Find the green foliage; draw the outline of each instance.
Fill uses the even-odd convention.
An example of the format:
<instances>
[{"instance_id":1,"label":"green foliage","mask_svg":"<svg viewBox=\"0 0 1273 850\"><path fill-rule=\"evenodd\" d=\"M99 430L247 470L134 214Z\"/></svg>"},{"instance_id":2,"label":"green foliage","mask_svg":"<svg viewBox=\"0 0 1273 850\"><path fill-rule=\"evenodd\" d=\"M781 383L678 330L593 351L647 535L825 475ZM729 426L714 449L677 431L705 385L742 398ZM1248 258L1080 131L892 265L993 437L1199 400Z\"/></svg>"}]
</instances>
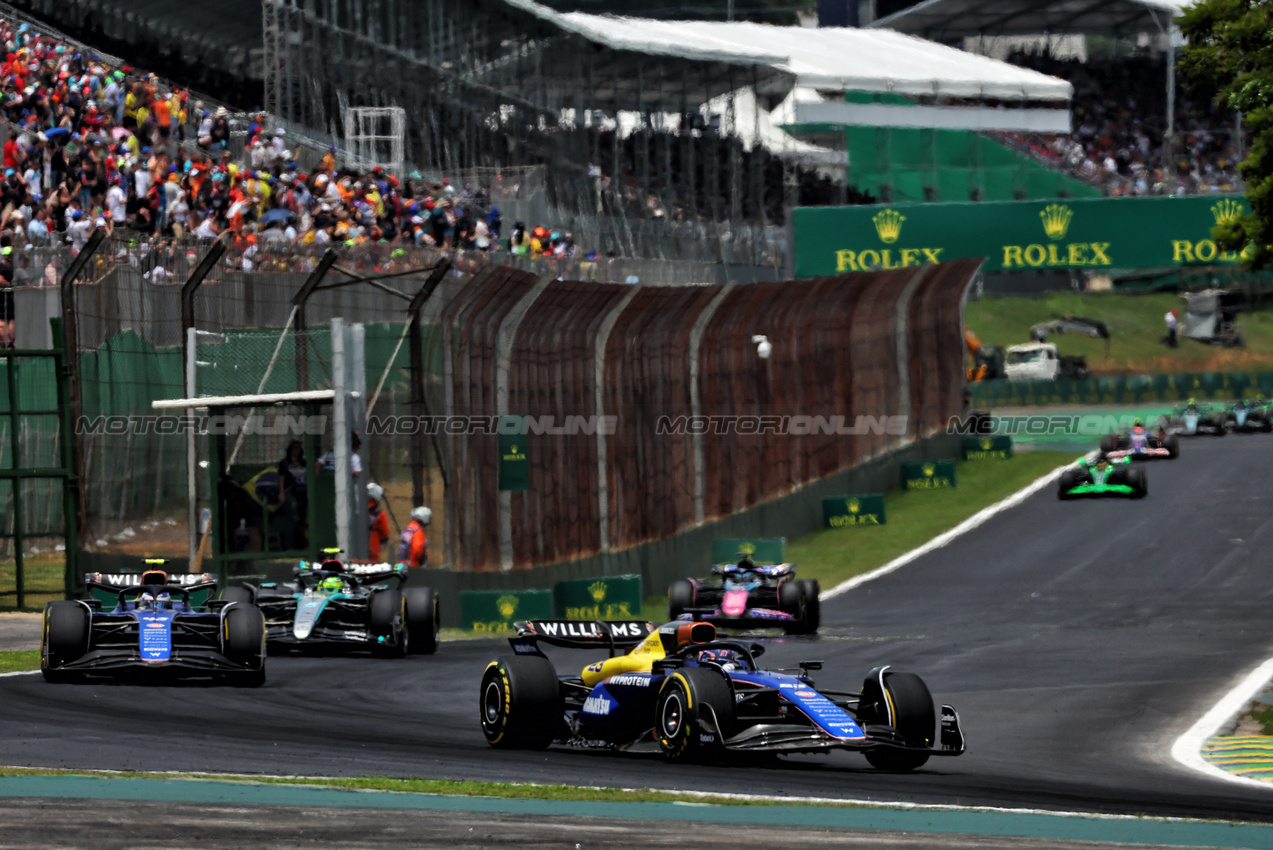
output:
<instances>
[{"instance_id":1,"label":"green foliage","mask_svg":"<svg viewBox=\"0 0 1273 850\"><path fill-rule=\"evenodd\" d=\"M1177 22L1186 41L1179 66L1191 86L1214 88L1218 104L1240 111L1253 139L1250 152L1238 169L1248 185L1247 198L1253 212L1237 220L1215 228L1212 233L1218 245L1224 250L1241 250L1249 244L1255 246L1243 255L1244 262L1257 269L1273 264L1273 163L1273 0L1201 0L1184 11Z\"/></svg>"}]
</instances>

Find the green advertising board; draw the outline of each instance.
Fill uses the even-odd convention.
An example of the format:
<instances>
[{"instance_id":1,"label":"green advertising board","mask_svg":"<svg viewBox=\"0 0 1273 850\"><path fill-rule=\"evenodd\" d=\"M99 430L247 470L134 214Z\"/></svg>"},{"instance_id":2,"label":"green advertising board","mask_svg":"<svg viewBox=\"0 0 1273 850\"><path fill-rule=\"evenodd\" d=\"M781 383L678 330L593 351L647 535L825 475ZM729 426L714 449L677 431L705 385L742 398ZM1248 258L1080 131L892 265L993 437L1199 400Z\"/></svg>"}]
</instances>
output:
<instances>
[{"instance_id":1,"label":"green advertising board","mask_svg":"<svg viewBox=\"0 0 1273 850\"><path fill-rule=\"evenodd\" d=\"M905 462L900 465L901 487L907 490L933 490L957 487L956 464L954 458L945 460L914 462Z\"/></svg>"},{"instance_id":2,"label":"green advertising board","mask_svg":"<svg viewBox=\"0 0 1273 850\"><path fill-rule=\"evenodd\" d=\"M859 494L845 496L829 497L822 500L824 527L831 529L853 528L871 526L878 526L886 524L885 502L883 494Z\"/></svg>"},{"instance_id":3,"label":"green advertising board","mask_svg":"<svg viewBox=\"0 0 1273 850\"><path fill-rule=\"evenodd\" d=\"M1012 437L1005 435L964 435L961 439L961 459L966 460L1009 459L1013 456L1013 448Z\"/></svg>"},{"instance_id":4,"label":"green advertising board","mask_svg":"<svg viewBox=\"0 0 1273 850\"><path fill-rule=\"evenodd\" d=\"M554 614L558 619L579 620L632 620L640 617L642 606L642 582L640 574L557 581L553 589Z\"/></svg>"},{"instance_id":5,"label":"green advertising board","mask_svg":"<svg viewBox=\"0 0 1273 850\"><path fill-rule=\"evenodd\" d=\"M768 565L784 563L785 553L785 538L721 538L713 540L711 554L713 564L736 563L740 558L740 553L745 553L757 564Z\"/></svg>"},{"instance_id":6,"label":"green advertising board","mask_svg":"<svg viewBox=\"0 0 1273 850\"><path fill-rule=\"evenodd\" d=\"M548 590L525 590L521 591L460 591L461 627L479 632L497 632L511 630L515 621L538 619L553 619L553 593Z\"/></svg>"},{"instance_id":7,"label":"green advertising board","mask_svg":"<svg viewBox=\"0 0 1273 850\"><path fill-rule=\"evenodd\" d=\"M1258 396L1268 398L1273 395L1273 372L1209 372L1168 375L1148 375L1077 379L998 380L975 382L969 385L972 406L985 408L1032 406L1062 404L1113 404L1159 402L1181 402L1193 397L1199 400L1226 400Z\"/></svg>"},{"instance_id":8,"label":"green advertising board","mask_svg":"<svg viewBox=\"0 0 1273 850\"><path fill-rule=\"evenodd\" d=\"M1210 229L1250 211L1244 195L1207 196L1196 196L926 204L799 208L794 211L795 273L798 278L923 265L968 257L985 257L987 271L1075 268L1099 270L1238 263L1238 252L1219 252Z\"/></svg>"},{"instance_id":9,"label":"green advertising board","mask_svg":"<svg viewBox=\"0 0 1273 850\"><path fill-rule=\"evenodd\" d=\"M525 491L529 489L529 471L527 449L527 435L525 425L526 416L501 416L498 428L498 449L499 453L498 476L498 489L502 491Z\"/></svg>"}]
</instances>

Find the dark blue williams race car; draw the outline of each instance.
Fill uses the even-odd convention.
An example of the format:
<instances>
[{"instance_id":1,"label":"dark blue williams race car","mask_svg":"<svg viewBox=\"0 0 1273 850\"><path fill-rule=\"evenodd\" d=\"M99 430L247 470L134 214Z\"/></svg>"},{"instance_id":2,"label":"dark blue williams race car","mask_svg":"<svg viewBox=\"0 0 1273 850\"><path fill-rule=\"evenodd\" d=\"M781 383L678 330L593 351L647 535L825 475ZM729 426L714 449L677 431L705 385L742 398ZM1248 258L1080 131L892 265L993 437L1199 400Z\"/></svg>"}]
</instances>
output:
<instances>
[{"instance_id":1,"label":"dark blue williams race car","mask_svg":"<svg viewBox=\"0 0 1273 850\"><path fill-rule=\"evenodd\" d=\"M670 620L702 620L733 629L780 628L789 634L815 634L820 626L820 589L817 580L797 580L795 565L789 563L769 565L756 564L746 555L736 563L717 564L712 567L712 577L705 579L685 579L671 583L668 591Z\"/></svg>"},{"instance_id":2,"label":"dark blue williams race car","mask_svg":"<svg viewBox=\"0 0 1273 850\"><path fill-rule=\"evenodd\" d=\"M86 574L84 580L90 599L50 602L45 606L40 668L47 682L73 682L89 676L212 677L214 681L253 688L265 682L265 623L260 610L250 604L209 601L216 588L216 577L204 574L170 575L155 568L139 574Z\"/></svg>"},{"instance_id":3,"label":"dark blue williams race car","mask_svg":"<svg viewBox=\"0 0 1273 850\"><path fill-rule=\"evenodd\" d=\"M671 761L711 760L727 753L809 753L842 749L862 752L870 764L882 770L909 771L924 765L931 756L958 756L966 750L957 712L946 704L937 709L926 684L916 675L881 666L869 672L859 693L818 689L809 674L821 668L821 662L804 661L798 671L765 670L757 663L765 648L761 643L717 638L715 626L704 622L673 622L659 627L639 622L532 621L517 623L518 636L509 640L514 653L489 662L481 683L479 713L483 734L493 748L543 749L556 744L662 754ZM559 675L541 645L609 650L609 658L586 666L580 675Z\"/></svg>"}]
</instances>

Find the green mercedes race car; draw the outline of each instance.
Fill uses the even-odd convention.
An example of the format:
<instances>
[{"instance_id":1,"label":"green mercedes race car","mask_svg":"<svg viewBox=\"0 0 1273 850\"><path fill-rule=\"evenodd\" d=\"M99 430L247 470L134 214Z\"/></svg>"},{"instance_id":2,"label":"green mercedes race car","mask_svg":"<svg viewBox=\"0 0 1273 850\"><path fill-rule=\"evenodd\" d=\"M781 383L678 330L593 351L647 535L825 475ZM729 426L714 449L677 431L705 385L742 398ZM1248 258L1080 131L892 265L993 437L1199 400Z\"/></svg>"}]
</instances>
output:
<instances>
[{"instance_id":1,"label":"green mercedes race car","mask_svg":"<svg viewBox=\"0 0 1273 850\"><path fill-rule=\"evenodd\" d=\"M1147 477L1143 467L1133 466L1130 457L1125 456L1112 458L1101 452L1094 452L1079 459L1075 466L1068 468L1061 474L1058 487L1058 498L1063 500L1087 497L1125 497L1139 499L1147 495Z\"/></svg>"}]
</instances>

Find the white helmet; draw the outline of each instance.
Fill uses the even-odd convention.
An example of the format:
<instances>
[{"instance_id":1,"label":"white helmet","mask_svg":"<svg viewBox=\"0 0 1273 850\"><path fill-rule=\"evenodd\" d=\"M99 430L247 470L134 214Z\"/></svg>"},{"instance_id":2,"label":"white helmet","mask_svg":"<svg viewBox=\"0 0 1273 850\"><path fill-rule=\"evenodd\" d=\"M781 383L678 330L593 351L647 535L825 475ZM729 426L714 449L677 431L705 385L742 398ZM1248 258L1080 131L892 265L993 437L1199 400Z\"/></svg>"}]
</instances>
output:
<instances>
[{"instance_id":1,"label":"white helmet","mask_svg":"<svg viewBox=\"0 0 1273 850\"><path fill-rule=\"evenodd\" d=\"M382 487L375 483L369 483L367 486L367 495L373 500L378 502L382 499L384 491Z\"/></svg>"},{"instance_id":2,"label":"white helmet","mask_svg":"<svg viewBox=\"0 0 1273 850\"><path fill-rule=\"evenodd\" d=\"M411 513L411 518L426 526L431 523L432 513L430 508L421 506L413 509Z\"/></svg>"}]
</instances>

